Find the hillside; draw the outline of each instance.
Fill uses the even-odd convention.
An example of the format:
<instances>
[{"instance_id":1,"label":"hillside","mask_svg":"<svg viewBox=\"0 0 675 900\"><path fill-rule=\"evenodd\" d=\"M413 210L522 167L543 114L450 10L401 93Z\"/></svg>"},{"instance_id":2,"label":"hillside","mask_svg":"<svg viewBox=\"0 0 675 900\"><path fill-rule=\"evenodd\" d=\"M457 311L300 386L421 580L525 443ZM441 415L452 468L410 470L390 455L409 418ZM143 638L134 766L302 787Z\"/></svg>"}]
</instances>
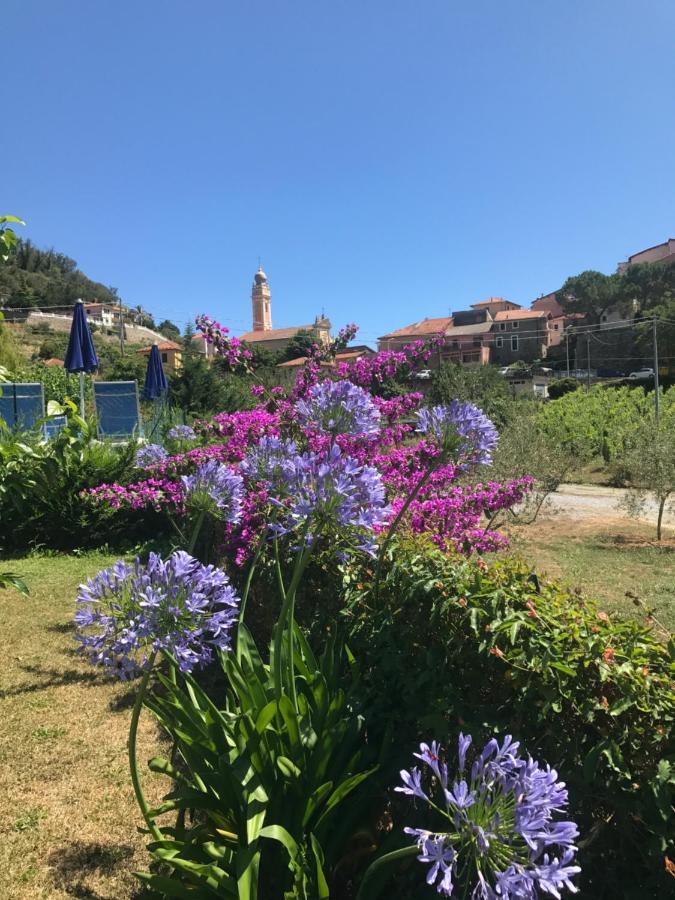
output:
<instances>
[{"instance_id":1,"label":"hillside","mask_svg":"<svg viewBox=\"0 0 675 900\"><path fill-rule=\"evenodd\" d=\"M91 279L77 267L76 261L65 255L52 249L46 250L39 249L29 240L18 240L15 251L4 266L0 267L0 305L11 308L70 306L77 299L118 304L122 301L115 288L106 286Z\"/></svg>"}]
</instances>

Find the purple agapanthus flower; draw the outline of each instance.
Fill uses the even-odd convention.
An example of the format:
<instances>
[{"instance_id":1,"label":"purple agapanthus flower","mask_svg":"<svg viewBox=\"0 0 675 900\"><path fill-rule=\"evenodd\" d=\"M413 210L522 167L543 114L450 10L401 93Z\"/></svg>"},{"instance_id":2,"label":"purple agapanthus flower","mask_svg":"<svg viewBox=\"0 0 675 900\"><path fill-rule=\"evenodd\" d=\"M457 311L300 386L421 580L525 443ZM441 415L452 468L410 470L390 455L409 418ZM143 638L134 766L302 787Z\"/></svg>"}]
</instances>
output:
<instances>
[{"instance_id":1,"label":"purple agapanthus flower","mask_svg":"<svg viewBox=\"0 0 675 900\"><path fill-rule=\"evenodd\" d=\"M177 424L170 428L167 433L167 439L172 440L178 440L182 441L187 440L194 440L196 436L194 429L190 426L183 424Z\"/></svg>"},{"instance_id":2,"label":"purple agapanthus flower","mask_svg":"<svg viewBox=\"0 0 675 900\"><path fill-rule=\"evenodd\" d=\"M361 465L353 458L342 453L336 444L325 454L303 453L289 458L289 467L284 471L278 497L273 499L279 510L279 518L273 529L280 533L286 533L307 525L310 542L316 533L330 531L341 536L345 543L355 538L357 548L374 556L376 544L373 529L384 524L389 514L382 477L378 470L371 466ZM345 545L336 548L345 551Z\"/></svg>"},{"instance_id":3,"label":"purple agapanthus flower","mask_svg":"<svg viewBox=\"0 0 675 900\"><path fill-rule=\"evenodd\" d=\"M252 447L241 464L240 468L243 474L253 481L259 482L272 487L288 483L292 478L295 471L295 461L298 454L297 444L292 440L267 435L262 437L258 443Z\"/></svg>"},{"instance_id":4,"label":"purple agapanthus flower","mask_svg":"<svg viewBox=\"0 0 675 900\"><path fill-rule=\"evenodd\" d=\"M335 381L328 380L311 386L305 398L298 401L296 407L298 419L305 426L334 435L338 434L361 435L377 435L380 427L380 413L369 392L347 380Z\"/></svg>"},{"instance_id":5,"label":"purple agapanthus flower","mask_svg":"<svg viewBox=\"0 0 675 900\"><path fill-rule=\"evenodd\" d=\"M205 566L183 551L178 551L166 560L151 552L147 565L142 565L137 558L132 566L121 560L80 586L75 617L79 650L87 655L93 664L103 666L123 679L138 674L153 653L163 651L173 655L181 670L187 672L212 660L214 651L229 649L239 601L224 572L213 566Z\"/></svg>"},{"instance_id":6,"label":"purple agapanthus flower","mask_svg":"<svg viewBox=\"0 0 675 900\"><path fill-rule=\"evenodd\" d=\"M479 408L470 403L453 400L450 404L442 406L426 407L417 412L418 425L416 430L433 438L441 448L454 455L459 463L465 465L489 464L498 440L498 434L494 425Z\"/></svg>"},{"instance_id":7,"label":"purple agapanthus flower","mask_svg":"<svg viewBox=\"0 0 675 900\"><path fill-rule=\"evenodd\" d=\"M168 458L168 452L160 445L154 443L150 443L138 448L135 455L134 464L140 468L148 468L162 462Z\"/></svg>"},{"instance_id":8,"label":"purple agapanthus flower","mask_svg":"<svg viewBox=\"0 0 675 900\"><path fill-rule=\"evenodd\" d=\"M422 744L417 757L426 765L426 774L415 768L401 771L403 786L394 789L427 802L444 824L434 830L406 827L404 832L414 837L420 853L417 859L430 865L426 882L436 886L437 892L452 897L454 890L475 900L534 900L547 894L560 899L563 889L574 893L578 890L571 880L581 869L575 864L576 842L579 833L575 823L561 819L568 802L567 790L555 771L519 754L519 744L508 735L501 744L493 738L476 758L471 769L471 779L455 781L451 789L447 789L447 767L439 758L438 744ZM458 767L461 774L464 770L471 739L460 734L458 745Z\"/></svg>"},{"instance_id":9,"label":"purple agapanthus flower","mask_svg":"<svg viewBox=\"0 0 675 900\"><path fill-rule=\"evenodd\" d=\"M198 466L194 474L189 476L182 476L181 480L184 487L186 508L198 511L205 511L229 523L236 523L240 519L244 492L242 477L227 466L213 459Z\"/></svg>"}]
</instances>

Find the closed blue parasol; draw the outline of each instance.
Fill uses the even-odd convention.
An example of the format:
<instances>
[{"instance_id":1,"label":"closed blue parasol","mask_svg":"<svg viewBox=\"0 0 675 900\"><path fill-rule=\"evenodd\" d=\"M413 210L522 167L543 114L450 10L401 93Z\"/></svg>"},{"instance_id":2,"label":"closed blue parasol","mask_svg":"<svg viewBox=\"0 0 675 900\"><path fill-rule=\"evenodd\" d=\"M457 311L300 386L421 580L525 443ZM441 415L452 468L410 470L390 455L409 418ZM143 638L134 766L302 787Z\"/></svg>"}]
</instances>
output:
<instances>
[{"instance_id":1,"label":"closed blue parasol","mask_svg":"<svg viewBox=\"0 0 675 900\"><path fill-rule=\"evenodd\" d=\"M151 349L148 361L143 396L147 400L154 400L163 396L168 390L168 382L164 372L158 345L154 344Z\"/></svg>"},{"instance_id":2,"label":"closed blue parasol","mask_svg":"<svg viewBox=\"0 0 675 900\"><path fill-rule=\"evenodd\" d=\"M84 418L85 413L84 404L84 373L91 374L98 368L99 363L82 300L78 300L74 308L68 346L64 362L65 369L71 373L78 373L80 377L80 415Z\"/></svg>"}]
</instances>

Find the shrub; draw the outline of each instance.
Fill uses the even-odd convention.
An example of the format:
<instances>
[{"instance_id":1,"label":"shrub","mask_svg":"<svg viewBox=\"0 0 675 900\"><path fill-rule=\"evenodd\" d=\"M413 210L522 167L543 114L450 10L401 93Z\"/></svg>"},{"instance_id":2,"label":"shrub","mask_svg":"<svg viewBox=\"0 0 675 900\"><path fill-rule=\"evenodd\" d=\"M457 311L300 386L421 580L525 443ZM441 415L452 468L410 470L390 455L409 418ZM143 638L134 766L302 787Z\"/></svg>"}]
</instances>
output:
<instances>
[{"instance_id":1,"label":"shrub","mask_svg":"<svg viewBox=\"0 0 675 900\"><path fill-rule=\"evenodd\" d=\"M579 381L576 378L566 377L551 382L548 387L548 395L551 400L557 399L569 393L571 393L579 389L580 385Z\"/></svg>"},{"instance_id":2,"label":"shrub","mask_svg":"<svg viewBox=\"0 0 675 900\"><path fill-rule=\"evenodd\" d=\"M0 544L3 548L21 551L40 544L56 549L94 546L114 542L117 537L129 538L133 532L131 525L134 517L129 514L123 516L107 507L94 508L84 503L79 495L83 489L124 477L131 469L135 448L133 441L122 447L96 440L96 428L88 426L77 417L71 416L67 428L46 443L38 436L11 433L5 428L0 434ZM152 521L146 516L145 527Z\"/></svg>"},{"instance_id":3,"label":"shrub","mask_svg":"<svg viewBox=\"0 0 675 900\"><path fill-rule=\"evenodd\" d=\"M352 592L345 612L349 626L349 646L362 668L362 696L371 734L388 732L396 736L396 751L388 761L394 773L422 737L461 730L477 733L506 732L519 736L533 756L554 763L569 784L572 814L584 836L581 845L583 897L664 897L669 885L663 859L672 852L675 770L671 729L675 707L673 688L675 643L665 648L638 622L619 620L600 610L596 604L554 583L541 580L523 563L509 558L489 567L483 562L450 557L422 544L397 545L376 603L367 573L348 576Z\"/></svg>"}]
</instances>

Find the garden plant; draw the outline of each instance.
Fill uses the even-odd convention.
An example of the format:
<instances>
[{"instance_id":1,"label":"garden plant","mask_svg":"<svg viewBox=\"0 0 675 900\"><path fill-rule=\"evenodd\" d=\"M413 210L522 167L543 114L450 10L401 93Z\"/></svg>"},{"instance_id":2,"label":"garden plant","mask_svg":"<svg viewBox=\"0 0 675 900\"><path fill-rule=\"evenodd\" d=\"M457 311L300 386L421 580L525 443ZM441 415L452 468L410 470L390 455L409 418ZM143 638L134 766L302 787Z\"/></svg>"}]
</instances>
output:
<instances>
[{"instance_id":1,"label":"garden plant","mask_svg":"<svg viewBox=\"0 0 675 900\"><path fill-rule=\"evenodd\" d=\"M288 397L271 393L251 412L223 416L171 434L170 441L204 441L180 453L146 445L136 456L141 478L124 485L107 485L87 491L88 503L162 511L171 521L177 544L165 559L152 552L146 562L118 563L81 587L76 618L80 647L91 661L124 678L141 676L130 725L129 754L133 785L150 839L149 850L158 868L140 876L150 890L163 897L336 897L415 896L433 884L446 897L538 897L575 889L577 827L563 816L568 796L555 771L518 754L518 741L490 739L465 775L469 737L460 736L460 759L453 779L436 743L422 744L421 757L436 782L434 796L416 769L402 773L403 791L425 801L426 813L400 810L390 783L391 739L369 724L359 666L331 612L347 605L349 573L370 569L373 604L386 604L388 572L401 534L426 536L439 553L465 556L502 547L505 539L481 524L485 512L520 501L530 485L527 477L508 484L468 484L470 470L488 463L498 438L494 426L478 408L464 401L428 408L413 394L388 401L365 390L411 362L406 352L353 367L352 379L322 380L318 349ZM149 768L168 777L173 785L159 808L148 807L134 747L142 705L153 712L171 741L170 755L151 760ZM200 322L233 367L246 366L245 351L213 323ZM197 669L214 663L222 675L207 683ZM298 624L311 616L309 594L321 582L313 623ZM416 857L431 868L409 870Z\"/></svg>"}]
</instances>

